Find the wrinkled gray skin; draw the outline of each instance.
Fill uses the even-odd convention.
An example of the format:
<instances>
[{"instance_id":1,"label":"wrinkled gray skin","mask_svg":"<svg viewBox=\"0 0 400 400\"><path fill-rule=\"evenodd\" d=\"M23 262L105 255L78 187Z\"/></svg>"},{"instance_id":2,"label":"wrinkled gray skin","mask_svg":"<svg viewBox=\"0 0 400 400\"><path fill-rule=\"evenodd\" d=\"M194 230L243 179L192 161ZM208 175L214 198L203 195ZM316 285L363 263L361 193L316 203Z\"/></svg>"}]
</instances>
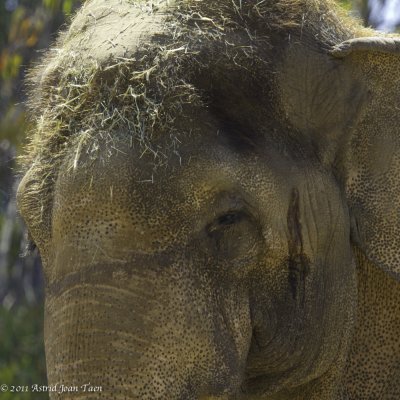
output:
<instances>
[{"instance_id":1,"label":"wrinkled gray skin","mask_svg":"<svg viewBox=\"0 0 400 400\"><path fill-rule=\"evenodd\" d=\"M276 12L275 5L265 5L273 11L259 14L263 25L256 26L236 9L236 17L250 32L228 25L221 38L238 46L250 38L255 54L268 60L268 67L258 68L252 57L241 59L201 50L213 41L195 42L201 51L186 57L197 62L194 73L183 76L207 100L185 104L172 122L175 132L192 132L179 136L179 157L170 155L167 166L153 170L153 157L134 144L127 128L112 133L112 141L98 140L95 158L89 150L91 141L68 139L66 149L56 161L36 148L33 161L20 186L18 197L21 212L43 259L46 280L45 339L49 385L79 386L88 383L104 388L101 393L75 392L51 395L51 399L193 400L198 399L295 400L400 399L400 253L398 249L400 223L399 60L397 39L367 38L370 34L322 10L335 8L329 2L281 1L281 27L262 38ZM102 7L102 0L89 1L58 44L66 54L78 48L81 53L76 62L83 65L93 58L104 67L121 57L132 56L142 42L151 42L171 11L138 11L132 2L115 0ZM62 52L59 59L49 58L36 83L45 92L47 82L63 72ZM45 163L54 164L48 190L36 190ZM199 24L212 16L212 1L197 15ZM176 48L173 37L167 35L167 50ZM286 16L293 7L300 15ZM245 1L243 7L252 6L257 2ZM42 121L50 117L42 109Z\"/></svg>"}]
</instances>

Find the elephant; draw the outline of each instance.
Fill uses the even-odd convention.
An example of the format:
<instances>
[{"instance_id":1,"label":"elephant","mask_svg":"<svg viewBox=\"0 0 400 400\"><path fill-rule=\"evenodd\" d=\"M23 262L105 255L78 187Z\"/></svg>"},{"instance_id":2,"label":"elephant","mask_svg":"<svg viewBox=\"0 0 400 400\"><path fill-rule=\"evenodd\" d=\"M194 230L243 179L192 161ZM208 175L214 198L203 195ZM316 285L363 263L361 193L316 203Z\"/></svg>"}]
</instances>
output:
<instances>
[{"instance_id":1,"label":"elephant","mask_svg":"<svg viewBox=\"0 0 400 400\"><path fill-rule=\"evenodd\" d=\"M24 174L17 193L18 207L28 229L32 249L36 245L42 258L46 292L44 332L50 399L208 400L215 399L270 400L388 400L400 399L400 117L400 39L362 27L330 0L87 0L29 75L31 128L30 141L22 158ZM89 384L102 390L86 391Z\"/></svg>"}]
</instances>

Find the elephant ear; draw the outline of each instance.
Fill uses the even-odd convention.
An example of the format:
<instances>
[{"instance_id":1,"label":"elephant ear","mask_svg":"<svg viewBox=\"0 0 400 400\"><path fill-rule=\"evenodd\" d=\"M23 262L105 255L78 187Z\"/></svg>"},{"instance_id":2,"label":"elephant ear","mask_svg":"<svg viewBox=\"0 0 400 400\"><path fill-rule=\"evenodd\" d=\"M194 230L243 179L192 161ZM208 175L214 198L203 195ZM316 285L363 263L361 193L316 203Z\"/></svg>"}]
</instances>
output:
<instances>
[{"instance_id":1,"label":"elephant ear","mask_svg":"<svg viewBox=\"0 0 400 400\"><path fill-rule=\"evenodd\" d=\"M363 93L361 104L351 124L342 162L346 183L345 187L352 219L352 240L371 262L391 275L397 280L400 281L400 39L392 37L364 37L343 42L332 49L331 54L339 63L340 68L347 81L357 82Z\"/></svg>"}]
</instances>

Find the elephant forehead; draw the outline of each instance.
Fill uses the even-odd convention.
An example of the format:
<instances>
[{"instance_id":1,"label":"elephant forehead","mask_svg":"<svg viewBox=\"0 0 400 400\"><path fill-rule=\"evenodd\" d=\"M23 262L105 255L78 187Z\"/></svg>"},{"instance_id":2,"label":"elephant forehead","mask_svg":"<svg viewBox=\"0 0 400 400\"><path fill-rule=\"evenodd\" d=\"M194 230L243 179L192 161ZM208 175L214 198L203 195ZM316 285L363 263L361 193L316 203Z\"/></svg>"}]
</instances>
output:
<instances>
[{"instance_id":1,"label":"elephant forehead","mask_svg":"<svg viewBox=\"0 0 400 400\"><path fill-rule=\"evenodd\" d=\"M78 247L91 249L98 244L107 247L111 253L126 251L137 251L150 252L162 250L173 244L182 243L201 230L216 217L225 212L241 207L241 202L254 202L261 191L271 204L279 204L279 196L280 187L272 171L266 167L232 154L224 148L212 152L204 153L204 149L200 150L202 157L196 158L196 149L191 149L192 159L184 164L159 169L154 173L148 163L134 154L115 154L106 162L99 161L89 167L82 166L75 171L65 166L59 176L55 187L52 215L52 239L55 244L65 246L69 241L72 249Z\"/></svg>"},{"instance_id":2,"label":"elephant forehead","mask_svg":"<svg viewBox=\"0 0 400 400\"><path fill-rule=\"evenodd\" d=\"M195 215L199 216L206 209L219 209L218 194L238 190L239 181L245 182L248 168L244 162L229 157L228 153L224 152L219 160L213 155L202 155L202 159L189 161L185 165L171 166L153 171L152 165L142 160L135 154L115 154L105 162L100 161L87 168L83 166L72 173L70 167L62 168L54 192L53 215L53 230L63 232L74 231L77 223L81 224L85 222L92 226L97 222L102 224L126 221L127 228L135 230L137 234L150 233L154 230L154 235L167 243L171 241L171 231L184 229L186 221L193 220ZM272 174L263 172L264 187L272 192ZM163 225L168 225L168 232L160 232ZM171 225L179 219L180 225ZM257 180L262 178L257 174ZM197 153L193 150L193 156Z\"/></svg>"}]
</instances>

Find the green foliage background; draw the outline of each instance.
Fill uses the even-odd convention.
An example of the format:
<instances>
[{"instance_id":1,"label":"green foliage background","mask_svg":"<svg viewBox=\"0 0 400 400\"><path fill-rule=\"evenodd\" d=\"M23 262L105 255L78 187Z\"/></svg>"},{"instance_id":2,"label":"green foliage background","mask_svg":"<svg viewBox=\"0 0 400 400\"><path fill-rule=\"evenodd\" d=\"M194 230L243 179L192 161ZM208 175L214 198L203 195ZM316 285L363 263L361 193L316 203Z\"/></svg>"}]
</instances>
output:
<instances>
[{"instance_id":1,"label":"green foliage background","mask_svg":"<svg viewBox=\"0 0 400 400\"><path fill-rule=\"evenodd\" d=\"M75 9L82 0L0 0L0 140L5 138L15 145L19 146L23 140L27 125L25 117L25 107L21 103L24 99L23 79L28 65L37 57L38 51L47 47L55 37L55 33L61 25Z\"/></svg>"}]
</instances>

